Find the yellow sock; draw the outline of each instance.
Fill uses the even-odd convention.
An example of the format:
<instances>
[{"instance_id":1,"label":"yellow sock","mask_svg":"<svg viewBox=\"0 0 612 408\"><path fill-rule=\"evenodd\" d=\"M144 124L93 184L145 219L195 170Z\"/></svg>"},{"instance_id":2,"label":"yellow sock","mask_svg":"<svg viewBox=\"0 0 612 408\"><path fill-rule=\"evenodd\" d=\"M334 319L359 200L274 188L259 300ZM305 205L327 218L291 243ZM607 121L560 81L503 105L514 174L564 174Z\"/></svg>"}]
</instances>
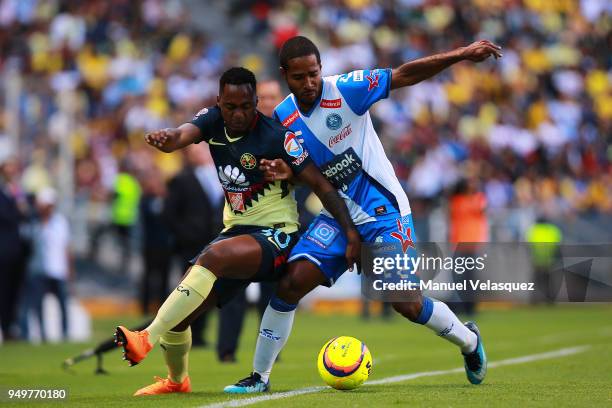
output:
<instances>
[{"instance_id":1,"label":"yellow sock","mask_svg":"<svg viewBox=\"0 0 612 408\"><path fill-rule=\"evenodd\" d=\"M167 365L170 380L176 383L181 383L188 376L188 357L192 342L191 329L187 328L184 332L178 332L168 331L160 337L160 345L163 350L164 359Z\"/></svg>"},{"instance_id":2,"label":"yellow sock","mask_svg":"<svg viewBox=\"0 0 612 408\"><path fill-rule=\"evenodd\" d=\"M149 334L149 342L154 345L159 339L161 335L169 331L181 322L200 306L208 296L217 278L211 271L199 265L194 265L190 269L188 274L178 286L168 297L159 310L154 320L146 329Z\"/></svg>"}]
</instances>

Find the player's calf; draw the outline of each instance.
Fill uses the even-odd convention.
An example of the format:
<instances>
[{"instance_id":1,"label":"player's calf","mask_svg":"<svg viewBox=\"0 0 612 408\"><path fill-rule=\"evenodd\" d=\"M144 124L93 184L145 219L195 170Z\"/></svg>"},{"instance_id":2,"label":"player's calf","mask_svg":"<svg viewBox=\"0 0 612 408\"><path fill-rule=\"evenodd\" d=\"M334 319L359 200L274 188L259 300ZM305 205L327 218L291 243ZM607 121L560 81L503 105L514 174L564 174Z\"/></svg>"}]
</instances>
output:
<instances>
[{"instance_id":1,"label":"player's calf","mask_svg":"<svg viewBox=\"0 0 612 408\"><path fill-rule=\"evenodd\" d=\"M419 298L418 300L406 302L392 302L393 309L404 317L413 322L417 322L422 311L422 299Z\"/></svg>"}]
</instances>

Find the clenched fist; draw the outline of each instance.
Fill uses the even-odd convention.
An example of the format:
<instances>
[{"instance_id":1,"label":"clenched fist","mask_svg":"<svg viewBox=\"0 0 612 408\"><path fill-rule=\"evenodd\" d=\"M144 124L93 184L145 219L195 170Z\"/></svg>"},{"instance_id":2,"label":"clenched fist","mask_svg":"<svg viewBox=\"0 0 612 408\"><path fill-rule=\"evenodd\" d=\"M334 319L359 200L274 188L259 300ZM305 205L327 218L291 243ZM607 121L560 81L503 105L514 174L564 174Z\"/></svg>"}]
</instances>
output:
<instances>
[{"instance_id":1,"label":"clenched fist","mask_svg":"<svg viewBox=\"0 0 612 408\"><path fill-rule=\"evenodd\" d=\"M480 40L460 49L461 56L465 59L475 62L480 62L486 59L492 55L497 59L503 56L501 52L501 47L487 40Z\"/></svg>"},{"instance_id":2,"label":"clenched fist","mask_svg":"<svg viewBox=\"0 0 612 408\"><path fill-rule=\"evenodd\" d=\"M167 129L162 129L151 132L145 134L145 139L146 143L159 149L163 151L175 145L179 138L181 133L180 129L166 128Z\"/></svg>"}]
</instances>

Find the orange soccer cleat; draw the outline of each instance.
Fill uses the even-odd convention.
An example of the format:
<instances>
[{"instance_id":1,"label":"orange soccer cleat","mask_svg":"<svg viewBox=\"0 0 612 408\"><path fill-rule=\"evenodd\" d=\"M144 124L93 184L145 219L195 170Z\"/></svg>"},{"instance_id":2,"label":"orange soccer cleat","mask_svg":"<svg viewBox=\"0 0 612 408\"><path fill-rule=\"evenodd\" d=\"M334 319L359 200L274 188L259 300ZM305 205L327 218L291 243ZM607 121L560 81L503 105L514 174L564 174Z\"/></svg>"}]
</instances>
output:
<instances>
[{"instance_id":1,"label":"orange soccer cleat","mask_svg":"<svg viewBox=\"0 0 612 408\"><path fill-rule=\"evenodd\" d=\"M155 383L142 388L135 392L134 396L155 395L171 393L187 393L191 392L191 385L189 376L185 377L182 383L176 383L167 378L164 379L159 377L155 376Z\"/></svg>"},{"instance_id":2,"label":"orange soccer cleat","mask_svg":"<svg viewBox=\"0 0 612 408\"><path fill-rule=\"evenodd\" d=\"M130 366L134 366L144 359L148 353L153 347L148 340L149 335L147 331L131 331L122 326L118 326L115 333L115 343L119 346L123 347L124 352L122 357L129 362Z\"/></svg>"}]
</instances>

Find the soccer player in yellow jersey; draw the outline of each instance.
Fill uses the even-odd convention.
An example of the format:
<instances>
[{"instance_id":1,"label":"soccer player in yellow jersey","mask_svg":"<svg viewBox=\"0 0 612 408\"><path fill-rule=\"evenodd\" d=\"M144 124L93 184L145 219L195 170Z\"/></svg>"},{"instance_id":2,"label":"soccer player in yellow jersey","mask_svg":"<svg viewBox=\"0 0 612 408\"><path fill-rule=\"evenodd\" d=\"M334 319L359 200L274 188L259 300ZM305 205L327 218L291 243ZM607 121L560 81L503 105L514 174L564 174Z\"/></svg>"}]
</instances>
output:
<instances>
[{"instance_id":1,"label":"soccer player in yellow jersey","mask_svg":"<svg viewBox=\"0 0 612 408\"><path fill-rule=\"evenodd\" d=\"M116 341L124 350L124 357L132 366L141 362L159 340L169 372L167 377L137 391L135 395L145 395L192 391L188 373L188 353L191 343L190 322L201 312L216 305L221 306L229 301L240 290L253 281L277 280L285 270L286 259L297 238L298 222L297 208L290 182L266 180L259 164L262 159L281 159L289 165L299 180L309 186L339 223L347 236L346 258L348 266L357 263L360 252L360 239L344 201L315 165L295 134L257 111L256 78L251 72L243 68L231 68L221 76L217 106L201 109L191 122L174 129L163 129L145 135L146 142L164 152L169 153L193 143L208 142L225 194L224 231L198 255L180 283L160 308L153 322L142 331L131 331L120 325L116 331Z\"/></svg>"}]
</instances>

